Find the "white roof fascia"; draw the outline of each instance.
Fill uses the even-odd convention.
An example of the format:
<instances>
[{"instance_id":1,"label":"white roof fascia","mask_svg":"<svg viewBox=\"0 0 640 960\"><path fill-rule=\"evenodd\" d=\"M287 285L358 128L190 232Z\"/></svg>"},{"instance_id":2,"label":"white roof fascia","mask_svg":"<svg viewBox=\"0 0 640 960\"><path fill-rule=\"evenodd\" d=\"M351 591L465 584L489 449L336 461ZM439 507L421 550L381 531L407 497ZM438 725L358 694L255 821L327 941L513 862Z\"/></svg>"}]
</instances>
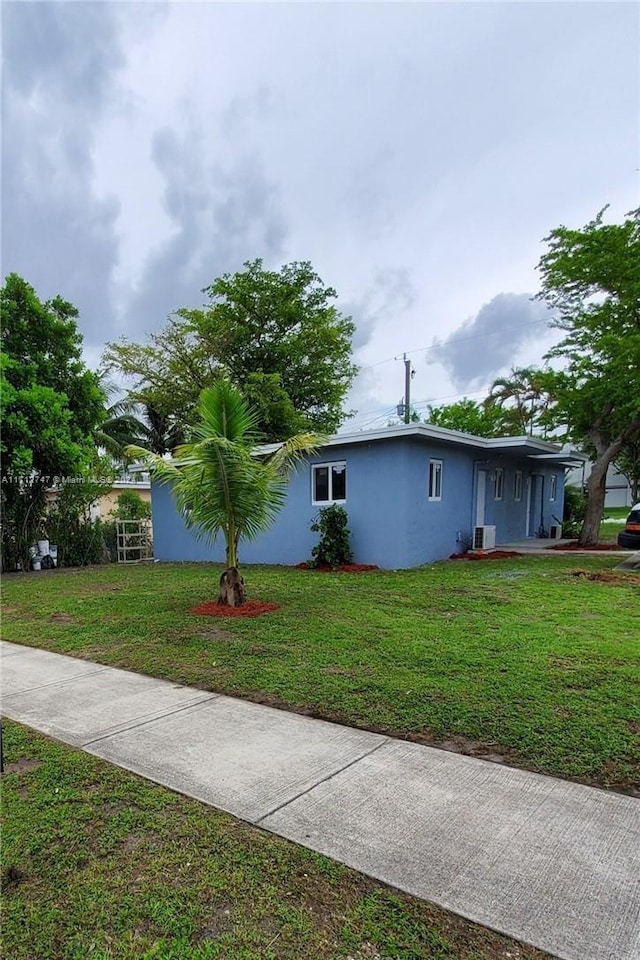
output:
<instances>
[{"instance_id":1,"label":"white roof fascia","mask_svg":"<svg viewBox=\"0 0 640 960\"><path fill-rule=\"evenodd\" d=\"M112 489L150 489L150 481L139 481L131 480L127 481L123 480L113 481Z\"/></svg>"},{"instance_id":2,"label":"white roof fascia","mask_svg":"<svg viewBox=\"0 0 640 960\"><path fill-rule=\"evenodd\" d=\"M555 460L560 462L565 461L571 461L579 463L587 462L589 458L587 455L576 451L566 451L564 452L551 452L547 454L532 454L528 457L531 459L536 459L548 461Z\"/></svg>"},{"instance_id":3,"label":"white roof fascia","mask_svg":"<svg viewBox=\"0 0 640 960\"><path fill-rule=\"evenodd\" d=\"M403 424L394 427L368 431L360 431L353 433L338 434L330 438L326 445L337 445L413 436L424 439L438 439L470 446L485 447L485 439L469 434L430 424Z\"/></svg>"},{"instance_id":4,"label":"white roof fascia","mask_svg":"<svg viewBox=\"0 0 640 960\"><path fill-rule=\"evenodd\" d=\"M560 445L555 443L523 435L524 436L497 438L487 438L485 442L490 450L492 447L509 448L519 448L526 447L540 450L542 454L547 452L553 454L560 452Z\"/></svg>"},{"instance_id":5,"label":"white roof fascia","mask_svg":"<svg viewBox=\"0 0 640 960\"><path fill-rule=\"evenodd\" d=\"M424 440L436 440L490 452L504 450L520 451L534 457L535 455L527 451L538 450L542 456L556 455L561 456L560 445L528 436L486 438L430 424L403 424L396 426L366 431L338 434L331 437L324 442L319 449L338 446L408 437ZM258 446L256 455L269 455L281 447L282 443L271 443ZM134 463L129 469L131 473L141 469L140 465ZM562 456L566 460L573 455L566 452Z\"/></svg>"}]
</instances>

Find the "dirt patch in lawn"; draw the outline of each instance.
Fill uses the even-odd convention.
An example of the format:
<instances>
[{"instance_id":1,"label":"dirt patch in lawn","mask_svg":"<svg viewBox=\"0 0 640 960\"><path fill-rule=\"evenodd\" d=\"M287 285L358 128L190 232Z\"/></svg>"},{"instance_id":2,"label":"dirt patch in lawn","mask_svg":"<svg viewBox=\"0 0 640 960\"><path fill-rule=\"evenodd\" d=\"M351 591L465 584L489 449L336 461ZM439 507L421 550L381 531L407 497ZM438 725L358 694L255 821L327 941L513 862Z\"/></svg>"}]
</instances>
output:
<instances>
[{"instance_id":1,"label":"dirt patch in lawn","mask_svg":"<svg viewBox=\"0 0 640 960\"><path fill-rule=\"evenodd\" d=\"M581 569L570 571L570 576L577 578L586 579L594 582L598 582L621 586L640 585L640 576L632 574L618 573L606 571L595 572L582 570Z\"/></svg>"},{"instance_id":2,"label":"dirt patch in lawn","mask_svg":"<svg viewBox=\"0 0 640 960\"><path fill-rule=\"evenodd\" d=\"M64 613L52 613L49 618L51 622L58 623L63 623L70 624L76 622L74 616Z\"/></svg>"},{"instance_id":3,"label":"dirt patch in lawn","mask_svg":"<svg viewBox=\"0 0 640 960\"><path fill-rule=\"evenodd\" d=\"M491 552L467 553L455 553L450 556L449 560L466 560L471 561L508 559L521 556L517 551L500 550L496 550Z\"/></svg>"},{"instance_id":4,"label":"dirt patch in lawn","mask_svg":"<svg viewBox=\"0 0 640 960\"><path fill-rule=\"evenodd\" d=\"M567 543L554 545L548 549L559 551L611 551L613 550L618 551L624 549L613 542L604 542L593 545L580 545L578 541L571 541Z\"/></svg>"},{"instance_id":5,"label":"dirt patch in lawn","mask_svg":"<svg viewBox=\"0 0 640 960\"><path fill-rule=\"evenodd\" d=\"M195 615L202 616L210 616L226 618L256 617L276 610L280 608L280 604L268 603L254 600L250 600L237 607L233 607L217 603L216 601L208 602L191 608L190 612Z\"/></svg>"},{"instance_id":6,"label":"dirt patch in lawn","mask_svg":"<svg viewBox=\"0 0 640 960\"><path fill-rule=\"evenodd\" d=\"M4 764L4 772L8 774L11 773L22 774L30 772L38 768L41 764L40 760L24 758L21 758L16 761Z\"/></svg>"},{"instance_id":7,"label":"dirt patch in lawn","mask_svg":"<svg viewBox=\"0 0 640 960\"><path fill-rule=\"evenodd\" d=\"M380 570L378 566L370 564L358 564L354 563L346 564L342 564L334 568L324 564L316 567L311 567L307 562L303 562L295 565L295 569L303 570L307 570L315 572L334 573L363 573Z\"/></svg>"}]
</instances>

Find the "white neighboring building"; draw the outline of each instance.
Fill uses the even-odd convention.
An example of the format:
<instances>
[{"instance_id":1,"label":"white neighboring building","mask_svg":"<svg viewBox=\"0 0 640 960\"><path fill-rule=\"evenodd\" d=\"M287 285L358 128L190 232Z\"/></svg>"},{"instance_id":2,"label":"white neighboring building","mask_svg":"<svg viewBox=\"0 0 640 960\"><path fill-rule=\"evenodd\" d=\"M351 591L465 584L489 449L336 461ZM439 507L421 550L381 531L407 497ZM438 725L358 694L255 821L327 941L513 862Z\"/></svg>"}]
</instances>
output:
<instances>
[{"instance_id":1,"label":"white neighboring building","mask_svg":"<svg viewBox=\"0 0 640 960\"><path fill-rule=\"evenodd\" d=\"M607 472L605 506L607 508L632 506L631 486L625 477L611 464ZM584 486L591 470L591 464L588 460L582 467L569 470L566 476L566 483L575 486Z\"/></svg>"}]
</instances>

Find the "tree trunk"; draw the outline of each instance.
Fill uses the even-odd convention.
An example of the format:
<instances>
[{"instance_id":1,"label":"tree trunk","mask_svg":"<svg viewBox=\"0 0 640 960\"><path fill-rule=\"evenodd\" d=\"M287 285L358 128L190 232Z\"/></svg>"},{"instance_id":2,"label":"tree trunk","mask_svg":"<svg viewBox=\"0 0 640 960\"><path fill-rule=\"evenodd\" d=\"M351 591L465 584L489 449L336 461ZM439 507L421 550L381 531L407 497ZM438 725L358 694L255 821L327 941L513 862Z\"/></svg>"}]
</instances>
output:
<instances>
[{"instance_id":1,"label":"tree trunk","mask_svg":"<svg viewBox=\"0 0 640 960\"><path fill-rule=\"evenodd\" d=\"M606 491L606 478L609 461L605 462L601 456L594 466L586 484L587 492L587 502L583 524L578 540L580 545L594 545L598 543L600 526L603 514Z\"/></svg>"},{"instance_id":2,"label":"tree trunk","mask_svg":"<svg viewBox=\"0 0 640 960\"><path fill-rule=\"evenodd\" d=\"M631 422L623 433L609 444L597 425L589 432L589 437L598 455L586 485L587 503L584 522L578 539L579 545L589 546L598 544L600 523L604 512L604 506L606 491L606 478L608 467L628 441L637 436L640 428L640 416Z\"/></svg>"},{"instance_id":3,"label":"tree trunk","mask_svg":"<svg viewBox=\"0 0 640 960\"><path fill-rule=\"evenodd\" d=\"M218 601L219 604L233 607L242 605L246 599L244 581L237 567L231 567L224 570L220 578Z\"/></svg>"},{"instance_id":4,"label":"tree trunk","mask_svg":"<svg viewBox=\"0 0 640 960\"><path fill-rule=\"evenodd\" d=\"M238 567L238 542L239 538L234 524L231 520L225 530L225 548L226 568L220 579L218 600L219 604L233 607L242 605L246 599L244 581Z\"/></svg>"}]
</instances>

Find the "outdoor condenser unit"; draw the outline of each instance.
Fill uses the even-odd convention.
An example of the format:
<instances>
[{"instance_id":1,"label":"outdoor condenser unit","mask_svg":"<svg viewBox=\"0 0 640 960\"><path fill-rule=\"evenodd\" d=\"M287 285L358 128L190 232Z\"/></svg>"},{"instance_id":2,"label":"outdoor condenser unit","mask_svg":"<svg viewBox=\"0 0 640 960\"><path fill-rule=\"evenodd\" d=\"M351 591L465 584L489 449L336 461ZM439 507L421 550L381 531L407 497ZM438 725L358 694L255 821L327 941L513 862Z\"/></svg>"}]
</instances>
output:
<instances>
[{"instance_id":1,"label":"outdoor condenser unit","mask_svg":"<svg viewBox=\"0 0 640 960\"><path fill-rule=\"evenodd\" d=\"M496 533L496 529L495 525L487 525L483 526L477 526L474 528L473 549L480 550L491 549L495 547Z\"/></svg>"}]
</instances>

